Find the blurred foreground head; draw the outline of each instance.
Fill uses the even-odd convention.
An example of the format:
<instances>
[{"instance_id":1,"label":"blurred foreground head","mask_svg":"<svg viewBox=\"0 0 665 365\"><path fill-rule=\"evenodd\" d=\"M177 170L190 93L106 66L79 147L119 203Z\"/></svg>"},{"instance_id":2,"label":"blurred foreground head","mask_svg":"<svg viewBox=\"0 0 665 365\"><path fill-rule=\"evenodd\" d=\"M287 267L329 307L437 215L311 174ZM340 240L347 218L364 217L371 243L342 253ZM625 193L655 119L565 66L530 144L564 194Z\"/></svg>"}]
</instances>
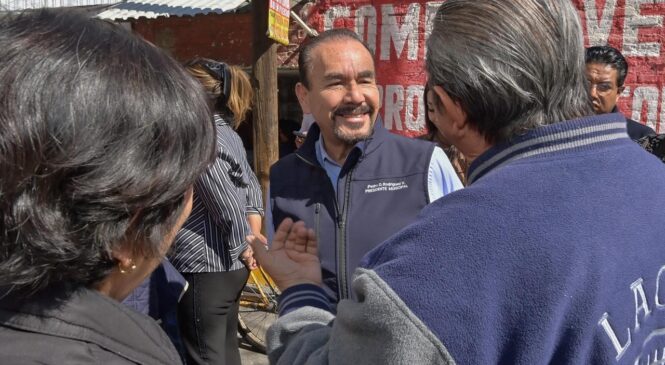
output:
<instances>
[{"instance_id":1,"label":"blurred foreground head","mask_svg":"<svg viewBox=\"0 0 665 365\"><path fill-rule=\"evenodd\" d=\"M193 182L213 158L215 132L204 92L180 65L159 49L138 38L119 26L72 11L41 10L1 16L0 21L0 172L0 285L3 291L23 291L28 295L65 281L71 287L94 287L117 272L127 273L131 283L147 276L170 246L174 229L186 214Z\"/></svg>"},{"instance_id":2,"label":"blurred foreground head","mask_svg":"<svg viewBox=\"0 0 665 365\"><path fill-rule=\"evenodd\" d=\"M432 33L428 40L426 67L429 75L429 85L446 93L461 109L467 121L490 143L505 141L515 135L540 126L592 114L591 106L585 79L585 60L582 31L577 13L570 1L550 0L525 0L515 1L493 0L448 0L440 7L435 18ZM453 140L460 137L451 132Z\"/></svg>"}]
</instances>

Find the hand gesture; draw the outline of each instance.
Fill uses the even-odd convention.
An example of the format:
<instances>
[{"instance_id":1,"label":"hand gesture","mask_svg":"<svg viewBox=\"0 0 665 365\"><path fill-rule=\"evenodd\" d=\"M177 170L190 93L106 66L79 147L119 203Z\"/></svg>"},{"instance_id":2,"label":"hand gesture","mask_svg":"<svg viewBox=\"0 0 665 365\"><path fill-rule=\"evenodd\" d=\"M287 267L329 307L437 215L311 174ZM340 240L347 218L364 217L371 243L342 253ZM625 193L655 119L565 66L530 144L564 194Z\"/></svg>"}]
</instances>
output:
<instances>
[{"instance_id":1,"label":"hand gesture","mask_svg":"<svg viewBox=\"0 0 665 365\"><path fill-rule=\"evenodd\" d=\"M295 223L287 217L279 226L274 235L271 249L267 250L261 240L253 236L246 237L254 251L254 256L258 262L272 278L280 289L284 290L295 285L307 283L318 285L322 284L320 262L318 256L318 246L313 229L306 229L304 222L300 221Z\"/></svg>"},{"instance_id":2,"label":"hand gesture","mask_svg":"<svg viewBox=\"0 0 665 365\"><path fill-rule=\"evenodd\" d=\"M253 270L257 268L258 266L253 254L253 250L251 246L248 246L241 254L241 260L246 266L249 270Z\"/></svg>"}]
</instances>

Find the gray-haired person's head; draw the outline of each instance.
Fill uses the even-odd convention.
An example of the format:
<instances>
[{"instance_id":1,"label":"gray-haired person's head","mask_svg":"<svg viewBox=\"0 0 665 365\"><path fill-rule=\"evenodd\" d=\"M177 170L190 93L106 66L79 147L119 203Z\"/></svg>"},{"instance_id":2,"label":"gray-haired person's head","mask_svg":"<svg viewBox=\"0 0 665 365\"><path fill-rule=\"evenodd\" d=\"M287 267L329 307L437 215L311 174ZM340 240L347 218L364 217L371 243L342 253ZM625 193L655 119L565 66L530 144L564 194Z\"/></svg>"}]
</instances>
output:
<instances>
[{"instance_id":1,"label":"gray-haired person's head","mask_svg":"<svg viewBox=\"0 0 665 365\"><path fill-rule=\"evenodd\" d=\"M430 85L439 85L464 109L471 124L491 143L504 141L519 133L539 126L593 114L584 72L585 59L581 25L577 14L570 1L550 0L526 0L514 1L492 0L449 0L440 7L435 18L433 31L429 39L426 64Z\"/></svg>"}]
</instances>

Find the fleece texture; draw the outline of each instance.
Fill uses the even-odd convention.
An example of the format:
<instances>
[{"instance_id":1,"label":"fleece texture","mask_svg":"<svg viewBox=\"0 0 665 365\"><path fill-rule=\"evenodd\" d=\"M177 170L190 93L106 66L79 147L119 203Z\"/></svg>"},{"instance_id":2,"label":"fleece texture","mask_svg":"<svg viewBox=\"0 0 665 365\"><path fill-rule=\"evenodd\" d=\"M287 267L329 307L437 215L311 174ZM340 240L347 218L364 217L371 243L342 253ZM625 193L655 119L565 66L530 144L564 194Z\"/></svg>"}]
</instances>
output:
<instances>
[{"instance_id":1,"label":"fleece texture","mask_svg":"<svg viewBox=\"0 0 665 365\"><path fill-rule=\"evenodd\" d=\"M665 351L665 237L665 166L627 137L625 118L618 113L558 123L537 129L506 144L493 147L473 163L469 172L471 186L444 197L425 208L416 223L406 228L367 256L363 265L375 271L444 344L459 364L641 364L662 358Z\"/></svg>"},{"instance_id":2,"label":"fleece texture","mask_svg":"<svg viewBox=\"0 0 665 365\"><path fill-rule=\"evenodd\" d=\"M353 284L356 299L340 301L336 318L327 309L322 289L309 284L284 292L281 309L284 314L270 332L270 361L287 364L559 364L663 364L665 357L665 165L628 138L625 118L618 113L557 123L534 130L505 144L495 146L475 160L469 172L470 186L441 198L425 208L414 222L369 253L362 261Z\"/></svg>"},{"instance_id":3,"label":"fleece texture","mask_svg":"<svg viewBox=\"0 0 665 365\"><path fill-rule=\"evenodd\" d=\"M326 298L322 288L312 285L301 285L282 294L281 316L268 332L268 344L270 363L287 365L300 364L429 364L454 365L454 361L441 343L422 321L413 314L385 282L370 270L358 269L352 286L356 300L343 300L339 303L337 317L331 314L324 303L320 303L317 298ZM289 311L287 307L295 307L297 302L303 306L294 311Z\"/></svg>"}]
</instances>

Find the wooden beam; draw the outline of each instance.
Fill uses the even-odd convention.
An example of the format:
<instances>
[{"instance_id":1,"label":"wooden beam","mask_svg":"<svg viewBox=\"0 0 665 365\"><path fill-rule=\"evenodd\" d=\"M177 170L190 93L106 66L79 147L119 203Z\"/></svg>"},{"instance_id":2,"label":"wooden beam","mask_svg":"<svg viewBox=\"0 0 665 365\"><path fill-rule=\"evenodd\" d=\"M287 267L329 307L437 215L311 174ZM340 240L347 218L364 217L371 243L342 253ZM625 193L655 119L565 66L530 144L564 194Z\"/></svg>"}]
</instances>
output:
<instances>
[{"instance_id":1,"label":"wooden beam","mask_svg":"<svg viewBox=\"0 0 665 365\"><path fill-rule=\"evenodd\" d=\"M268 6L269 0L252 0L253 24L253 82L255 97L253 113L253 124L254 137L253 142L255 171L262 188L264 196L264 202L267 202L267 192L269 184L269 168L278 158L278 111L277 94L278 90L277 77L277 44L267 37L268 21Z\"/></svg>"}]
</instances>

